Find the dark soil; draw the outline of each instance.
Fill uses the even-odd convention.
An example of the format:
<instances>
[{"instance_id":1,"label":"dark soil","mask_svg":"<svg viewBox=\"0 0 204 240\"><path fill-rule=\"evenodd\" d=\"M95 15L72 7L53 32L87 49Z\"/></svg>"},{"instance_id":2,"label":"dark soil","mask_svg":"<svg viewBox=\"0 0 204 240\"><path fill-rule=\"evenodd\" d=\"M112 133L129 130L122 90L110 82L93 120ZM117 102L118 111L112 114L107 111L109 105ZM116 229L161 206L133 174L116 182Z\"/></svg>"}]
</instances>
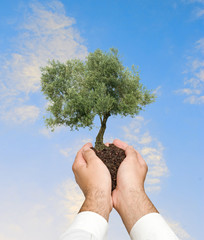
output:
<instances>
[{"instance_id":1,"label":"dark soil","mask_svg":"<svg viewBox=\"0 0 204 240\"><path fill-rule=\"evenodd\" d=\"M91 149L93 149L98 157L102 160L105 165L106 165L110 172L112 180L112 191L116 188L116 184L117 174L118 169L121 163L124 159L126 157L125 152L123 149L117 147L113 144L109 144L109 147L102 150L96 150L95 148L91 147Z\"/></svg>"}]
</instances>

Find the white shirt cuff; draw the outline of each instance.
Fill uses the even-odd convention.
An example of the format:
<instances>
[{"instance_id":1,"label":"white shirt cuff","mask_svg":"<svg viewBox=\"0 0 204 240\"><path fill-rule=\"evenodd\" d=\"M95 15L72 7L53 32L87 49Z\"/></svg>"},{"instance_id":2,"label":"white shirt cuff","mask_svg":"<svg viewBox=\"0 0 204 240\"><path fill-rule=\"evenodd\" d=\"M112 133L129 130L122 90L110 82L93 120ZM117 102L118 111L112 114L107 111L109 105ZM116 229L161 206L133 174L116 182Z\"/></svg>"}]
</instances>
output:
<instances>
[{"instance_id":1,"label":"white shirt cuff","mask_svg":"<svg viewBox=\"0 0 204 240\"><path fill-rule=\"evenodd\" d=\"M85 211L78 213L73 222L68 229L63 235L63 238L71 232L77 230L82 230L94 235L98 240L102 240L107 238L108 223L105 218L98 214L94 212L89 211Z\"/></svg>"},{"instance_id":2,"label":"white shirt cuff","mask_svg":"<svg viewBox=\"0 0 204 240\"><path fill-rule=\"evenodd\" d=\"M145 240L149 239L154 240L178 240L177 236L174 233L166 222L163 218L159 213L149 213L141 218L135 223L130 232L130 236L132 240L140 239L141 240Z\"/></svg>"}]
</instances>

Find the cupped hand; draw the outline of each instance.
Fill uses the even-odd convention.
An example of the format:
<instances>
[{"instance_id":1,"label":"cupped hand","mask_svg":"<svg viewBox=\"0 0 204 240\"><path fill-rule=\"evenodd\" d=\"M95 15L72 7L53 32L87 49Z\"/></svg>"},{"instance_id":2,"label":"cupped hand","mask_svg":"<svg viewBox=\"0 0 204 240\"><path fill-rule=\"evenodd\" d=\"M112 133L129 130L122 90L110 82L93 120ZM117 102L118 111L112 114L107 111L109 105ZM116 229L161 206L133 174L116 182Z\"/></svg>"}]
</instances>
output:
<instances>
[{"instance_id":1,"label":"cupped hand","mask_svg":"<svg viewBox=\"0 0 204 240\"><path fill-rule=\"evenodd\" d=\"M129 233L136 222L142 217L147 214L152 213L159 213L155 207L150 200L146 194L144 188L144 183L148 169L147 164L139 153L131 146L126 143L117 139L113 141L114 145L124 150L126 155L125 159L124 159L119 167L117 174L117 182L116 189L112 192L113 206L120 215L126 228Z\"/></svg>"},{"instance_id":2,"label":"cupped hand","mask_svg":"<svg viewBox=\"0 0 204 240\"><path fill-rule=\"evenodd\" d=\"M117 184L116 188L112 193L113 205L115 209L119 212L120 212L121 206L128 203L133 197L133 193L134 194L134 198L136 193L144 192L144 183L146 176L148 168L146 163L138 151L137 151L131 146L130 146L126 143L116 138L113 142L114 145L124 150L126 155L125 159L122 162L118 169L117 176Z\"/></svg>"},{"instance_id":3,"label":"cupped hand","mask_svg":"<svg viewBox=\"0 0 204 240\"><path fill-rule=\"evenodd\" d=\"M76 182L84 193L85 199L88 199L90 204L95 208L107 208L105 212L109 212L113 209L113 204L111 196L111 185L112 187L111 176L109 170L101 160L101 159L96 156L95 152L91 149L92 145L91 143L87 143L79 150L76 156L75 160L73 164L72 169L74 173ZM96 211L102 211L102 209L96 209Z\"/></svg>"}]
</instances>

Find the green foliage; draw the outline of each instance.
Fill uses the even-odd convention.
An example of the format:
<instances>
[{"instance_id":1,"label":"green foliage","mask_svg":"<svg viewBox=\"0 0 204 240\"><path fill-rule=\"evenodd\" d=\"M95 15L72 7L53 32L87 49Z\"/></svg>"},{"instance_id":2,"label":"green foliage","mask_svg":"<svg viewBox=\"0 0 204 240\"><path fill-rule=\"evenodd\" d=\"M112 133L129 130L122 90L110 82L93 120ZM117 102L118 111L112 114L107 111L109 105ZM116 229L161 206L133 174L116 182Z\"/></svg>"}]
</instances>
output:
<instances>
[{"instance_id":1,"label":"green foliage","mask_svg":"<svg viewBox=\"0 0 204 240\"><path fill-rule=\"evenodd\" d=\"M45 67L40 69L42 73L41 80L41 87L43 92L50 104L46 110L51 114L46 120L46 125L51 127L53 131L56 126L65 125L69 126L71 130L76 129L77 131L79 127L89 127L90 131L93 127L93 120L96 115L100 116L101 124L105 116L118 115L125 116L129 115L133 117L148 104L155 100L155 96L141 84L138 70L133 65L131 69L125 68L119 58L118 50L112 48L109 52L104 52L99 49L92 53L89 53L85 61L77 59L69 60L65 63L61 63L58 61L49 61L49 64Z\"/></svg>"}]
</instances>

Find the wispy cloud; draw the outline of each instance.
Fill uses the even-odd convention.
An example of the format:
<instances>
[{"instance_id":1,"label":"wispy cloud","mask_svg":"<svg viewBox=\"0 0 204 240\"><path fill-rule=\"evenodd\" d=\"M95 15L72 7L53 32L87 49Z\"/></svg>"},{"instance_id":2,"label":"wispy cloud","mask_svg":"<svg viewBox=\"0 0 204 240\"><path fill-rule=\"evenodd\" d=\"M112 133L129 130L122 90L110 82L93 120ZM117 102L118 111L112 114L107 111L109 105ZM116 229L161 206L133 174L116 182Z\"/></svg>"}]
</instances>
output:
<instances>
[{"instance_id":1,"label":"wispy cloud","mask_svg":"<svg viewBox=\"0 0 204 240\"><path fill-rule=\"evenodd\" d=\"M72 148L68 147L69 148L60 149L60 153L66 157L70 157L69 156L72 150Z\"/></svg>"},{"instance_id":2,"label":"wispy cloud","mask_svg":"<svg viewBox=\"0 0 204 240\"><path fill-rule=\"evenodd\" d=\"M184 103L197 104L204 104L204 63L203 59L204 53L204 38L202 38L196 42L195 45L196 54L195 55L188 58L187 68L188 69L183 72L186 76L186 77L184 81L184 86L188 86L187 87L180 89L174 91L175 94L183 95L187 95L186 96L184 100Z\"/></svg>"},{"instance_id":3,"label":"wispy cloud","mask_svg":"<svg viewBox=\"0 0 204 240\"><path fill-rule=\"evenodd\" d=\"M65 215L67 220L67 223L70 224L79 211L80 207L81 207L84 200L85 199L83 194L81 190L77 184L76 183L76 182L71 179L69 179L63 183L62 184L59 190L60 192L61 190L61 203L64 208Z\"/></svg>"},{"instance_id":4,"label":"wispy cloud","mask_svg":"<svg viewBox=\"0 0 204 240\"><path fill-rule=\"evenodd\" d=\"M22 194L16 189L12 194L13 198L4 203L1 199L0 233L0 239L5 240L25 240L27 239L32 240L37 239L41 240L45 239L49 239L53 240L58 238L62 231L66 230L65 224L65 220L63 217L64 215L59 216L60 208L60 201L58 195L49 196L45 196L45 194L41 193L41 196L37 196L39 191L32 190L33 192L32 194L27 190L26 194ZM33 197L33 193L35 193L35 197ZM32 195L32 200L30 199ZM15 198L15 201L12 199ZM24 197L20 196L24 195Z\"/></svg>"},{"instance_id":5,"label":"wispy cloud","mask_svg":"<svg viewBox=\"0 0 204 240\"><path fill-rule=\"evenodd\" d=\"M71 160L72 162L80 148L85 144L89 142L93 142L93 139L91 138L80 138L82 139L77 139L77 141L73 143L73 142L67 146L63 147L62 146L58 147L59 149L60 154L61 154L66 158Z\"/></svg>"},{"instance_id":6,"label":"wispy cloud","mask_svg":"<svg viewBox=\"0 0 204 240\"><path fill-rule=\"evenodd\" d=\"M204 14L204 9L200 8L196 8L194 11L195 16L198 18L202 17Z\"/></svg>"},{"instance_id":7,"label":"wispy cloud","mask_svg":"<svg viewBox=\"0 0 204 240\"><path fill-rule=\"evenodd\" d=\"M191 96L187 98L184 100L184 103L197 104L204 104L204 96L198 96L200 97L195 96Z\"/></svg>"},{"instance_id":8,"label":"wispy cloud","mask_svg":"<svg viewBox=\"0 0 204 240\"><path fill-rule=\"evenodd\" d=\"M158 96L161 96L162 93L161 88L163 87L159 86L152 92Z\"/></svg>"},{"instance_id":9,"label":"wispy cloud","mask_svg":"<svg viewBox=\"0 0 204 240\"><path fill-rule=\"evenodd\" d=\"M61 201L60 201L62 208L66 216L67 225L68 225L73 221L79 210L84 200L84 196L78 185L71 179L69 179L63 183L62 184L58 190L59 190L61 197ZM167 222L172 229L179 238L179 239L184 240L194 240L181 225L180 223L172 220L166 219ZM118 234L114 232L119 226L115 227L113 225L114 229L109 229L109 236L114 235L116 238L116 236L120 239L120 238L121 237L116 235ZM160 187L155 185L156 186L151 186L152 190L156 191L160 190ZM121 220L120 222L117 222L117 224L121 224ZM156 184L156 178L154 184ZM124 234L123 231L122 234ZM114 221L116 220L111 220ZM127 238L128 240L128 235Z\"/></svg>"},{"instance_id":10,"label":"wispy cloud","mask_svg":"<svg viewBox=\"0 0 204 240\"><path fill-rule=\"evenodd\" d=\"M2 119L6 121L11 121L17 124L20 124L24 122L34 122L38 118L40 110L39 109L39 108L33 105L23 105L25 106L17 107L13 108L8 111L5 111L3 115L2 114Z\"/></svg>"},{"instance_id":11,"label":"wispy cloud","mask_svg":"<svg viewBox=\"0 0 204 240\"><path fill-rule=\"evenodd\" d=\"M163 155L164 148L161 142L156 139L149 131L147 126L149 122L142 117L141 116L137 116L130 122L128 126L122 126L122 134L124 139L128 144L132 145L141 153L148 165L149 169L146 181L146 187L147 191L156 191L160 190L161 184L161 178L168 175L168 169L165 161ZM85 143L89 142L93 142L93 138L89 138L85 139L82 138L81 140L77 139L77 142L75 142L63 147L58 145L59 152L68 159L72 161L75 157L77 152ZM103 142L113 142L114 137L110 136Z\"/></svg>"},{"instance_id":12,"label":"wispy cloud","mask_svg":"<svg viewBox=\"0 0 204 240\"><path fill-rule=\"evenodd\" d=\"M15 40L13 51L8 50L8 53L1 57L0 78L0 118L4 120L11 121L19 118L18 113L19 113L18 109L23 107L27 109L34 109L33 106L27 105L26 103L30 98L32 94L39 92L40 88L40 67L45 65L49 59L54 59L62 61L72 58L79 58L83 59L87 54L87 49L83 42L78 30L73 26L76 22L74 18L66 16L65 10L63 4L59 1L52 1L46 5L36 2L31 4L19 13L21 21L15 28L19 32ZM29 119L33 116L32 121L36 121L37 117L35 113L28 118L23 117L17 122L20 123ZM9 118L10 115L14 116L13 118ZM40 106L35 106L36 110ZM35 112L39 114L39 110Z\"/></svg>"},{"instance_id":13,"label":"wispy cloud","mask_svg":"<svg viewBox=\"0 0 204 240\"><path fill-rule=\"evenodd\" d=\"M32 240L36 239L41 240L48 239L53 240L59 239L59 236L64 233L77 215L85 197L79 187L73 179L67 179L67 180L58 185L54 191L50 193L37 189L33 189L29 191L26 188L23 195L18 189L12 189L12 195L15 199L15 203L10 197L7 201L1 201L0 230L0 239L5 240ZM118 217L118 221L115 216L111 215L112 220L111 221L112 226L109 230L109 236L113 236L117 239L122 239L119 234L124 235L125 239L129 239L129 237L124 226L122 227L122 222ZM167 218L167 222L176 234L181 240L194 240L181 225L180 223ZM119 228L119 232L115 231ZM116 210L114 214L117 214Z\"/></svg>"},{"instance_id":14,"label":"wispy cloud","mask_svg":"<svg viewBox=\"0 0 204 240\"><path fill-rule=\"evenodd\" d=\"M199 39L196 43L196 48L199 50L204 54L204 38ZM203 61L202 64L203 66Z\"/></svg>"},{"instance_id":15,"label":"wispy cloud","mask_svg":"<svg viewBox=\"0 0 204 240\"><path fill-rule=\"evenodd\" d=\"M167 222L172 229L178 237L181 240L196 240L190 236L188 232L187 234L187 231L182 227L180 223L175 221L169 220L167 220Z\"/></svg>"},{"instance_id":16,"label":"wispy cloud","mask_svg":"<svg viewBox=\"0 0 204 240\"><path fill-rule=\"evenodd\" d=\"M185 88L177 90L176 89L175 93L183 95L182 94L190 95L194 94L198 95L202 92L198 89L192 89L188 88Z\"/></svg>"},{"instance_id":17,"label":"wispy cloud","mask_svg":"<svg viewBox=\"0 0 204 240\"><path fill-rule=\"evenodd\" d=\"M165 161L163 157L163 152L164 148L161 142L160 142L150 134L150 133L145 126L149 123L143 117L139 116L135 117L129 125L130 126L123 126L122 129L124 130L125 134L125 138L129 144L134 146L141 154L144 158L148 165L149 169L146 181L146 190L149 191L159 191L161 186L161 177L166 176L168 173L168 169Z\"/></svg>"},{"instance_id":18,"label":"wispy cloud","mask_svg":"<svg viewBox=\"0 0 204 240\"><path fill-rule=\"evenodd\" d=\"M180 0L184 3L187 4L191 4L193 6L192 9L192 13L191 20L196 21L194 20L199 20L202 16L203 18L204 12L204 0Z\"/></svg>"},{"instance_id":19,"label":"wispy cloud","mask_svg":"<svg viewBox=\"0 0 204 240\"><path fill-rule=\"evenodd\" d=\"M51 136L51 130L47 129L49 128L44 127L44 128L39 129L39 133L47 137L48 138L52 137Z\"/></svg>"},{"instance_id":20,"label":"wispy cloud","mask_svg":"<svg viewBox=\"0 0 204 240\"><path fill-rule=\"evenodd\" d=\"M204 0L183 0L183 2L188 3L203 3L204 5Z\"/></svg>"},{"instance_id":21,"label":"wispy cloud","mask_svg":"<svg viewBox=\"0 0 204 240\"><path fill-rule=\"evenodd\" d=\"M82 192L73 179L67 179L66 181L61 183L51 192L35 188L30 189L14 186L4 192L0 202L1 206L0 225L0 239L3 240L32 240L37 239L41 240L46 239L54 240L59 239L59 237L67 228L77 214L84 200L84 197Z\"/></svg>"}]
</instances>

